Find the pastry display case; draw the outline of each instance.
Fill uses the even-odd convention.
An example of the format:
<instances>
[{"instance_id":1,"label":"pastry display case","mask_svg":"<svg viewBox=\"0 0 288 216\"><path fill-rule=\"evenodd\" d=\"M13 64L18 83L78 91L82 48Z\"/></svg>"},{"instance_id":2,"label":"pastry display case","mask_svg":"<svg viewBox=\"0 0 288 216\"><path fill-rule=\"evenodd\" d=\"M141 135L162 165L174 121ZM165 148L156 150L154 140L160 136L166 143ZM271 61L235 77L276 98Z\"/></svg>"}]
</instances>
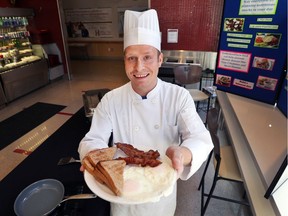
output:
<instances>
[{"instance_id":1,"label":"pastry display case","mask_svg":"<svg viewBox=\"0 0 288 216\"><path fill-rule=\"evenodd\" d=\"M33 17L33 9L0 8L0 74L0 79L7 102L9 102L40 87L49 83L48 74L48 64L46 59L34 53L33 47L30 38L30 34L27 28L29 17Z\"/></svg>"},{"instance_id":2,"label":"pastry display case","mask_svg":"<svg viewBox=\"0 0 288 216\"><path fill-rule=\"evenodd\" d=\"M3 88L2 89L2 85L0 81L0 108L6 104L6 99Z\"/></svg>"}]
</instances>

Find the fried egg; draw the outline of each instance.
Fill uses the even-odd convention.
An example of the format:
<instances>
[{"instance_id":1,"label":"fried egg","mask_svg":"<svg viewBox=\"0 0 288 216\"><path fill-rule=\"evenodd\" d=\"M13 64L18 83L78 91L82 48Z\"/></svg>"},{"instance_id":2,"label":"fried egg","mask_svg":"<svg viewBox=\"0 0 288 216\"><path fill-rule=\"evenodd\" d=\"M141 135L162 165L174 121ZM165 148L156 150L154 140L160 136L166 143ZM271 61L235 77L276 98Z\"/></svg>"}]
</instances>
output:
<instances>
[{"instance_id":1,"label":"fried egg","mask_svg":"<svg viewBox=\"0 0 288 216\"><path fill-rule=\"evenodd\" d=\"M124 185L122 197L130 200L137 201L158 202L161 196L168 196L173 192L173 188L176 181L176 171L172 168L170 159L164 158L159 166L155 167L151 167L147 166L147 167L136 166L132 165L126 166L124 173Z\"/></svg>"}]
</instances>

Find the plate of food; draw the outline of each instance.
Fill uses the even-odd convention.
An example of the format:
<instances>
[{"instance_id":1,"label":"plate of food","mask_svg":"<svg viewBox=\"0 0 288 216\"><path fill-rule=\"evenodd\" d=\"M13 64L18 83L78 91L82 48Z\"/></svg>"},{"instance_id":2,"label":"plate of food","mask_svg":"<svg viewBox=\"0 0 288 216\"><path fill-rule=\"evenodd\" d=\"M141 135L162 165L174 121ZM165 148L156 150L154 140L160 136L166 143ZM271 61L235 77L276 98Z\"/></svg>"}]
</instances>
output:
<instances>
[{"instance_id":1,"label":"plate of food","mask_svg":"<svg viewBox=\"0 0 288 216\"><path fill-rule=\"evenodd\" d=\"M152 150L146 151L139 150L128 144L119 143L114 147L100 149L90 152L83 160L83 166L85 167L84 178L90 190L103 199L112 202L122 204L141 204L149 202L158 202L163 197L169 196L173 191L177 178L177 173L172 166L171 161L166 155L161 155L156 151ZM124 156L118 156L123 154L124 151Z\"/></svg>"}]
</instances>

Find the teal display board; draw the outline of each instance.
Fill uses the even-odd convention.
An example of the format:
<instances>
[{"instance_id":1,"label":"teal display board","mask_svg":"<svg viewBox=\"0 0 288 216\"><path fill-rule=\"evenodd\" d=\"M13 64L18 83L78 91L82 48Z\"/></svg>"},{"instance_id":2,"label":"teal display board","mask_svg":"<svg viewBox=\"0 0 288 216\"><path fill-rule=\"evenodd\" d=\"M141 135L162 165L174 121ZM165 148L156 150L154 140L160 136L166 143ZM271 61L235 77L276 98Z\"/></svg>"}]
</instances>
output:
<instances>
[{"instance_id":1,"label":"teal display board","mask_svg":"<svg viewBox=\"0 0 288 216\"><path fill-rule=\"evenodd\" d=\"M218 51L217 63L215 81L217 88L224 91L240 95L270 104L275 104L279 93L283 77L283 71L287 56L287 0L225 0L224 6L220 39Z\"/></svg>"},{"instance_id":2,"label":"teal display board","mask_svg":"<svg viewBox=\"0 0 288 216\"><path fill-rule=\"evenodd\" d=\"M287 102L288 92L287 94L288 88L287 83L288 79L288 75L286 70L286 75L279 93L279 96L277 102L277 106L286 117L287 117Z\"/></svg>"}]
</instances>

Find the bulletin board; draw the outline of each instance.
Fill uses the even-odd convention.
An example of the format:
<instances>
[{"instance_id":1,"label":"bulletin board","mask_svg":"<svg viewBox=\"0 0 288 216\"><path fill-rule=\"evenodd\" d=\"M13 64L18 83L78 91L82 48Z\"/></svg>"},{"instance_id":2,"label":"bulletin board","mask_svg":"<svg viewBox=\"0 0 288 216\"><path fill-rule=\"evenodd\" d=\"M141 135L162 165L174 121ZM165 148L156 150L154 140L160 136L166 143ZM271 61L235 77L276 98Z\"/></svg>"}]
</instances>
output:
<instances>
[{"instance_id":1,"label":"bulletin board","mask_svg":"<svg viewBox=\"0 0 288 216\"><path fill-rule=\"evenodd\" d=\"M237 94L243 96L271 104L275 103L282 83L284 66L287 56L287 1L269 0L225 0L223 14L222 23L218 53L218 60L216 70L215 84L219 90Z\"/></svg>"},{"instance_id":2,"label":"bulletin board","mask_svg":"<svg viewBox=\"0 0 288 216\"><path fill-rule=\"evenodd\" d=\"M287 69L286 72L285 77L282 84L282 85L280 89L279 95L277 101L277 106L282 113L287 117L288 117L287 114L288 110L287 106L288 90L288 78Z\"/></svg>"}]
</instances>

